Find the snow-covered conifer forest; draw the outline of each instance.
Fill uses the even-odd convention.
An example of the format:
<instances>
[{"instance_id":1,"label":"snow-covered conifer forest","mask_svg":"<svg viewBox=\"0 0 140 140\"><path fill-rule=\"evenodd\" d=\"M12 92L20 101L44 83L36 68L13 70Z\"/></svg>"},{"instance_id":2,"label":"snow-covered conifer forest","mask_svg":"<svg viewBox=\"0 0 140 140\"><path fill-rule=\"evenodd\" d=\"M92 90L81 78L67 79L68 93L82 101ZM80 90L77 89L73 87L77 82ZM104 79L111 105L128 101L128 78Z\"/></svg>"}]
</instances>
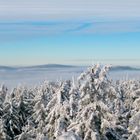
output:
<instances>
[{"instance_id":1,"label":"snow-covered conifer forest","mask_svg":"<svg viewBox=\"0 0 140 140\"><path fill-rule=\"evenodd\" d=\"M77 79L55 82L49 82L47 81L40 85L33 88L21 87L14 88L10 93L7 88L6 85L2 85L0 91L0 140L140 140L140 81L136 80L118 81L112 81L108 76L109 66L104 66L96 65L91 67L86 71L80 75Z\"/></svg>"}]
</instances>

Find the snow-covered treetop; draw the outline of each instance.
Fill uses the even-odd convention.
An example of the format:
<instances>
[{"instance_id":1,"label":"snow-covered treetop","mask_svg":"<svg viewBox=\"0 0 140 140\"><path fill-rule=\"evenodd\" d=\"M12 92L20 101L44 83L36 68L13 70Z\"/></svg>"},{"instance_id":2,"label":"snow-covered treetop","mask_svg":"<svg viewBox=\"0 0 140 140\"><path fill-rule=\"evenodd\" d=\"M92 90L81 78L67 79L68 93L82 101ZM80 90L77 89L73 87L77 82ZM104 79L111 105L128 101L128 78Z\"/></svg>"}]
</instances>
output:
<instances>
[{"instance_id":1,"label":"snow-covered treetop","mask_svg":"<svg viewBox=\"0 0 140 140\"><path fill-rule=\"evenodd\" d=\"M140 140L140 122L139 124L140 116L140 81L120 81L112 82L108 77L108 72L111 66L102 66L98 64L93 66L89 68L78 77L77 80L73 79L72 81L68 80L69 81L51 82L45 81L44 84L38 86L31 89L23 87L14 88L10 94L5 85L2 85L0 89L0 140L120 140L136 140Z\"/></svg>"}]
</instances>

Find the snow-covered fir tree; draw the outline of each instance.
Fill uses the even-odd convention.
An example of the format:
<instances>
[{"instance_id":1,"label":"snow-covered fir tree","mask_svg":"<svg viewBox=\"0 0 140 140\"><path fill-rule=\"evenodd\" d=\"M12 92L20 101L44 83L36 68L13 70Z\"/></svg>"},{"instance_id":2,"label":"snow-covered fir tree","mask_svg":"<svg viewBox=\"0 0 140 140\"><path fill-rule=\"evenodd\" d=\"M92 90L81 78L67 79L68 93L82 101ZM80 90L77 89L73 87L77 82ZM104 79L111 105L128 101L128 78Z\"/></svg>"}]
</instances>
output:
<instances>
[{"instance_id":1,"label":"snow-covered fir tree","mask_svg":"<svg viewBox=\"0 0 140 140\"><path fill-rule=\"evenodd\" d=\"M108 72L111 66L94 65L81 74L77 79L70 80L66 81L52 82L45 81L42 85L37 86L33 88L20 87L14 88L10 93L8 90L3 84L0 89L0 140L140 140L140 82L135 80L119 81L115 82L108 78Z\"/></svg>"}]
</instances>

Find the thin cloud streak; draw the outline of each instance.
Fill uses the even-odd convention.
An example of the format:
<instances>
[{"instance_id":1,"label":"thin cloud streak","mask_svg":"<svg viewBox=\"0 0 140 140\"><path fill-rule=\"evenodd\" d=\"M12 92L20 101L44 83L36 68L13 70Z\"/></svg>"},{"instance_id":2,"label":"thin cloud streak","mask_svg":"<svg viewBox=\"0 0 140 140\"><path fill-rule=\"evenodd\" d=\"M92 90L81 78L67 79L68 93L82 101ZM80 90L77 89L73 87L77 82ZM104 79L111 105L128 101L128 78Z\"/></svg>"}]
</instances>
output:
<instances>
[{"instance_id":1,"label":"thin cloud streak","mask_svg":"<svg viewBox=\"0 0 140 140\"><path fill-rule=\"evenodd\" d=\"M125 33L132 32L140 32L140 20L131 21L127 20L121 20L119 21L98 21L100 22L94 21L68 21L70 22L62 21L26 21L4 22L0 22L0 41L17 39L17 40L21 38L21 39L26 38L42 37L62 35L86 35L105 34Z\"/></svg>"},{"instance_id":2,"label":"thin cloud streak","mask_svg":"<svg viewBox=\"0 0 140 140\"><path fill-rule=\"evenodd\" d=\"M0 41L7 40L13 40L15 35L15 39L26 38L31 38L40 36L41 37L60 35L77 35L98 34L119 33L136 32L140 32L140 17L140 0L119 0L115 1L109 0L103 1L105 0L72 0L68 1L64 0L39 0L41 1L35 0L26 0L22 1L16 0L5 0L7 1L0 0Z\"/></svg>"}]
</instances>

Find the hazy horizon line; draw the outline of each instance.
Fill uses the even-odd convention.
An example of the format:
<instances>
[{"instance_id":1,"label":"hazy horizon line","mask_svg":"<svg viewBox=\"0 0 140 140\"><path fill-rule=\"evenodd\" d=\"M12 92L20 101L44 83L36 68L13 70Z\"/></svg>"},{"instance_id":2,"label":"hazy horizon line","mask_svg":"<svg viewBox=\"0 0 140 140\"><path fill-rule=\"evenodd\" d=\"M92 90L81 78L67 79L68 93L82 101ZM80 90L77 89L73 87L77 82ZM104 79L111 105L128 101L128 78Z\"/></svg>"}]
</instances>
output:
<instances>
[{"instance_id":1,"label":"hazy horizon line","mask_svg":"<svg viewBox=\"0 0 140 140\"><path fill-rule=\"evenodd\" d=\"M17 67L31 67L38 66L53 65L68 66L90 66L98 64L103 65L119 66L127 66L136 67L140 67L140 64L120 64L122 63L118 64L120 63L114 64L108 63L96 62L98 63L84 64L78 64L64 63L49 63L35 64L26 64L22 65L24 64L10 65L5 65L7 64L3 65L0 64L0 67L12 67L10 68L14 67L12 68Z\"/></svg>"}]
</instances>

